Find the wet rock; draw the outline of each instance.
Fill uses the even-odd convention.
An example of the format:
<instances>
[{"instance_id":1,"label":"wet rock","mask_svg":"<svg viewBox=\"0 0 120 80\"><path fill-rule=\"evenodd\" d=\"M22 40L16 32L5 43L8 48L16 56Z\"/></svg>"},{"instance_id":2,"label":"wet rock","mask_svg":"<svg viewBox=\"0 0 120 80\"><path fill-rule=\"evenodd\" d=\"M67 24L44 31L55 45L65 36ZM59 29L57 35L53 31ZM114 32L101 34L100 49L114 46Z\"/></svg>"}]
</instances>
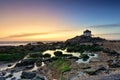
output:
<instances>
[{"instance_id":1,"label":"wet rock","mask_svg":"<svg viewBox=\"0 0 120 80\"><path fill-rule=\"evenodd\" d=\"M6 76L6 78L10 78L14 75L12 74L8 74L10 75Z\"/></svg>"},{"instance_id":2,"label":"wet rock","mask_svg":"<svg viewBox=\"0 0 120 80\"><path fill-rule=\"evenodd\" d=\"M6 78L4 77L0 77L0 80L6 80Z\"/></svg>"},{"instance_id":3,"label":"wet rock","mask_svg":"<svg viewBox=\"0 0 120 80\"><path fill-rule=\"evenodd\" d=\"M43 77L37 76L35 80L45 80L45 78Z\"/></svg>"},{"instance_id":4,"label":"wet rock","mask_svg":"<svg viewBox=\"0 0 120 80\"><path fill-rule=\"evenodd\" d=\"M17 70L12 69L14 70L9 71L12 73L13 73Z\"/></svg>"},{"instance_id":5,"label":"wet rock","mask_svg":"<svg viewBox=\"0 0 120 80\"><path fill-rule=\"evenodd\" d=\"M84 69L90 69L92 67L90 66L86 66L88 65L85 66L81 68Z\"/></svg>"},{"instance_id":6,"label":"wet rock","mask_svg":"<svg viewBox=\"0 0 120 80\"><path fill-rule=\"evenodd\" d=\"M38 67L42 65L42 60L38 60L37 62L36 60L36 66Z\"/></svg>"},{"instance_id":7,"label":"wet rock","mask_svg":"<svg viewBox=\"0 0 120 80\"><path fill-rule=\"evenodd\" d=\"M111 68L116 68L120 67L120 60L109 60L108 63Z\"/></svg>"},{"instance_id":8,"label":"wet rock","mask_svg":"<svg viewBox=\"0 0 120 80\"><path fill-rule=\"evenodd\" d=\"M22 72L21 78L24 79L33 79L36 75L36 73L32 72Z\"/></svg>"},{"instance_id":9,"label":"wet rock","mask_svg":"<svg viewBox=\"0 0 120 80\"><path fill-rule=\"evenodd\" d=\"M0 72L0 76L4 76L6 73L7 72Z\"/></svg>"},{"instance_id":10,"label":"wet rock","mask_svg":"<svg viewBox=\"0 0 120 80\"><path fill-rule=\"evenodd\" d=\"M16 64L15 67L19 67L24 66L33 65L35 63L36 59L25 59L23 60L19 63Z\"/></svg>"},{"instance_id":11,"label":"wet rock","mask_svg":"<svg viewBox=\"0 0 120 80\"><path fill-rule=\"evenodd\" d=\"M113 74L115 75L106 76L99 80L120 80L120 74Z\"/></svg>"},{"instance_id":12,"label":"wet rock","mask_svg":"<svg viewBox=\"0 0 120 80\"><path fill-rule=\"evenodd\" d=\"M72 59L77 60L80 58L73 56L72 56L68 59Z\"/></svg>"},{"instance_id":13,"label":"wet rock","mask_svg":"<svg viewBox=\"0 0 120 80\"><path fill-rule=\"evenodd\" d=\"M105 71L106 69L106 68L102 66L98 66L100 67L96 70L99 71Z\"/></svg>"},{"instance_id":14,"label":"wet rock","mask_svg":"<svg viewBox=\"0 0 120 80\"><path fill-rule=\"evenodd\" d=\"M14 78L11 78L11 80L16 80L16 77L12 77Z\"/></svg>"},{"instance_id":15,"label":"wet rock","mask_svg":"<svg viewBox=\"0 0 120 80\"><path fill-rule=\"evenodd\" d=\"M11 67L12 65L13 64L8 64L8 67Z\"/></svg>"},{"instance_id":16,"label":"wet rock","mask_svg":"<svg viewBox=\"0 0 120 80\"><path fill-rule=\"evenodd\" d=\"M25 69L31 69L35 66L33 65L29 65L25 67L27 68Z\"/></svg>"}]
</instances>

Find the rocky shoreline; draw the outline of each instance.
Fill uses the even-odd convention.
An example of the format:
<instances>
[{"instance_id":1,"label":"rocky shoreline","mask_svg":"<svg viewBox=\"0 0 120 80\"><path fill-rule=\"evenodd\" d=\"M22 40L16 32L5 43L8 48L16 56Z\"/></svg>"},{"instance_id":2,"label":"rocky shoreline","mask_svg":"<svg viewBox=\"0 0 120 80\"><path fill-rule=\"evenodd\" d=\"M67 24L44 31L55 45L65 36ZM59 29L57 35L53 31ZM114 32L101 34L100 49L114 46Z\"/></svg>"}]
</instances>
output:
<instances>
[{"instance_id":1,"label":"rocky shoreline","mask_svg":"<svg viewBox=\"0 0 120 80\"><path fill-rule=\"evenodd\" d=\"M120 43L119 41L115 42L113 42L100 38L92 38L88 37L88 38L81 36L77 36L77 37L70 39L65 42L57 42L47 43L37 42L36 44L32 44L30 43L26 45L22 46L0 46L0 80L18 80L23 79L42 80L106 80L110 78L112 79L110 80L120 79L118 76L120 75L119 72L120 74L119 68L120 70L120 57L119 59L120 53L119 54L120 48ZM85 40L89 38L89 39L91 41ZM84 42L79 42L82 40Z\"/></svg>"}]
</instances>

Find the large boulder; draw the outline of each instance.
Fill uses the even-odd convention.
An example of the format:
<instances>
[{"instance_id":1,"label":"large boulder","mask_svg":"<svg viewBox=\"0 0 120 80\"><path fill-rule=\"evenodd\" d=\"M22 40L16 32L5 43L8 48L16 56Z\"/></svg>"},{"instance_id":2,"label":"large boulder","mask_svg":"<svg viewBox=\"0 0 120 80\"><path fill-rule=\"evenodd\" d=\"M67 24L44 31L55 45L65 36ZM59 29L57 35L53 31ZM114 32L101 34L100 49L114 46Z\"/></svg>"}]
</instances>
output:
<instances>
[{"instance_id":1,"label":"large boulder","mask_svg":"<svg viewBox=\"0 0 120 80\"><path fill-rule=\"evenodd\" d=\"M21 62L16 64L15 67L19 67L24 66L33 65L36 61L36 59L25 59L21 61Z\"/></svg>"},{"instance_id":2,"label":"large boulder","mask_svg":"<svg viewBox=\"0 0 120 80\"><path fill-rule=\"evenodd\" d=\"M32 78L36 77L36 73L34 72L22 72L21 78L24 79L34 79Z\"/></svg>"}]
</instances>

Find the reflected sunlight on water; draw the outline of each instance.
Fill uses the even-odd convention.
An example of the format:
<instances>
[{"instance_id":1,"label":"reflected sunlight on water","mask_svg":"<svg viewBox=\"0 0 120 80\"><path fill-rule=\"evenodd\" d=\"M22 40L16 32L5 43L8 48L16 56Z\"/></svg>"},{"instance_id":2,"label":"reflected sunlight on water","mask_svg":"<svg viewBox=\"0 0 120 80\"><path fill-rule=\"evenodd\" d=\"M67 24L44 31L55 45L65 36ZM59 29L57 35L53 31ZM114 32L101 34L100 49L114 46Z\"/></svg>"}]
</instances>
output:
<instances>
[{"instance_id":1,"label":"reflected sunlight on water","mask_svg":"<svg viewBox=\"0 0 120 80\"><path fill-rule=\"evenodd\" d=\"M48 50L42 53L44 54L48 53L49 55L50 53L52 58L54 55L55 50L56 51L60 51L64 54L71 54L76 57L79 57L80 55L81 54L76 52L75 54L75 52L71 52L71 53L66 51L66 48L65 50L58 49L54 50Z\"/></svg>"}]
</instances>

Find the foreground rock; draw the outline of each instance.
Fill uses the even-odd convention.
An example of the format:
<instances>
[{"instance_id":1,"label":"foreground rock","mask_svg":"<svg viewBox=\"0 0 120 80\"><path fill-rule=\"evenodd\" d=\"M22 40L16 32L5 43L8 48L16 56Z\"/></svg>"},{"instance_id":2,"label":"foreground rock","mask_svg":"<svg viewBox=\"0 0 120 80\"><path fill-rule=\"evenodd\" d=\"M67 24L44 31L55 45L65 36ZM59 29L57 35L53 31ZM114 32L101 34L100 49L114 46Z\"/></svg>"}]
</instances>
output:
<instances>
[{"instance_id":1,"label":"foreground rock","mask_svg":"<svg viewBox=\"0 0 120 80\"><path fill-rule=\"evenodd\" d=\"M11 78L11 80L16 80L16 77L12 77L14 78Z\"/></svg>"},{"instance_id":2,"label":"foreground rock","mask_svg":"<svg viewBox=\"0 0 120 80\"><path fill-rule=\"evenodd\" d=\"M24 66L32 65L37 61L34 59L25 59L23 60L19 63L16 64L15 67L19 67Z\"/></svg>"},{"instance_id":3,"label":"foreground rock","mask_svg":"<svg viewBox=\"0 0 120 80\"><path fill-rule=\"evenodd\" d=\"M7 73L5 72L1 72L0 70L0 76L3 76Z\"/></svg>"},{"instance_id":4,"label":"foreground rock","mask_svg":"<svg viewBox=\"0 0 120 80\"><path fill-rule=\"evenodd\" d=\"M27 68L25 69L31 69L35 66L33 65L29 65L25 67Z\"/></svg>"},{"instance_id":5,"label":"foreground rock","mask_svg":"<svg viewBox=\"0 0 120 80\"><path fill-rule=\"evenodd\" d=\"M0 80L6 80L6 78L4 77L0 77Z\"/></svg>"},{"instance_id":6,"label":"foreground rock","mask_svg":"<svg viewBox=\"0 0 120 80\"><path fill-rule=\"evenodd\" d=\"M6 77L6 78L10 78L14 75L11 73L7 76Z\"/></svg>"},{"instance_id":7,"label":"foreground rock","mask_svg":"<svg viewBox=\"0 0 120 80\"><path fill-rule=\"evenodd\" d=\"M24 79L34 79L32 78L36 77L36 73L32 72L22 72L21 78Z\"/></svg>"},{"instance_id":8,"label":"foreground rock","mask_svg":"<svg viewBox=\"0 0 120 80\"><path fill-rule=\"evenodd\" d=\"M116 68L120 67L120 60L109 60L108 63L111 68Z\"/></svg>"},{"instance_id":9,"label":"foreground rock","mask_svg":"<svg viewBox=\"0 0 120 80\"><path fill-rule=\"evenodd\" d=\"M115 75L106 76L99 80L120 80L120 74L113 74Z\"/></svg>"},{"instance_id":10,"label":"foreground rock","mask_svg":"<svg viewBox=\"0 0 120 80\"><path fill-rule=\"evenodd\" d=\"M47 80L43 77L37 76L36 79L33 80Z\"/></svg>"}]
</instances>

